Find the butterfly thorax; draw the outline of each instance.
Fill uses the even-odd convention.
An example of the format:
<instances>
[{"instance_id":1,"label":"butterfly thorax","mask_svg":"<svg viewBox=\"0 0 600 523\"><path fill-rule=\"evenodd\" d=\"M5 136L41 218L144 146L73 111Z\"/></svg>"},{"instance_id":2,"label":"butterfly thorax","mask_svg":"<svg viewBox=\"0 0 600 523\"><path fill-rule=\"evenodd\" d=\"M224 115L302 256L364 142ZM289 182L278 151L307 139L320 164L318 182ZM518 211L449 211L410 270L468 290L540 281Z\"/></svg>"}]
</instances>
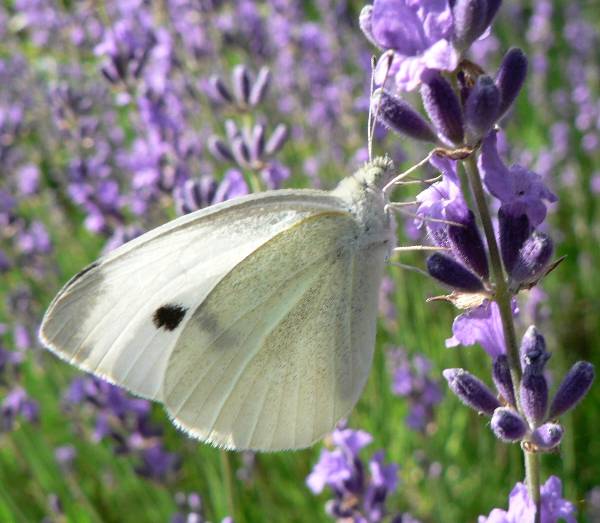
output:
<instances>
[{"instance_id":1,"label":"butterfly thorax","mask_svg":"<svg viewBox=\"0 0 600 523\"><path fill-rule=\"evenodd\" d=\"M332 194L341 198L348 203L350 212L354 215L359 225L363 230L359 240L366 245L386 243L392 247L394 235L391 215L386 210L386 202L382 188L393 176L393 162L387 157L379 157L366 164L352 175L341 181Z\"/></svg>"}]
</instances>

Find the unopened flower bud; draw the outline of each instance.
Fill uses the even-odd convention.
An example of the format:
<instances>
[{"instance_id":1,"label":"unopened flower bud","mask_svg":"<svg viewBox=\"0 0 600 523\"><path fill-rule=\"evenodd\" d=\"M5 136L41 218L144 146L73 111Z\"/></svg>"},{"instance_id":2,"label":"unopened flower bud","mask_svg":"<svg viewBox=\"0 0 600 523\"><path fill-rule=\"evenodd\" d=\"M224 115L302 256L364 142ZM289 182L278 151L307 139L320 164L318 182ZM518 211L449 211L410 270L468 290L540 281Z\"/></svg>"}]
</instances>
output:
<instances>
[{"instance_id":1,"label":"unopened flower bud","mask_svg":"<svg viewBox=\"0 0 600 523\"><path fill-rule=\"evenodd\" d=\"M520 397L522 410L530 424L533 428L537 427L545 420L548 401L548 388L546 379L543 373L537 373L531 369L527 369L523 375L520 387Z\"/></svg>"},{"instance_id":2,"label":"unopened flower bud","mask_svg":"<svg viewBox=\"0 0 600 523\"><path fill-rule=\"evenodd\" d=\"M536 374L541 374L550 356L546 349L546 344L543 336L533 324L527 330L523 336L520 347L520 361L523 372L532 372Z\"/></svg>"},{"instance_id":3,"label":"unopened flower bud","mask_svg":"<svg viewBox=\"0 0 600 523\"><path fill-rule=\"evenodd\" d=\"M488 0L456 0L452 8L454 23L454 37L453 42L456 48L460 50L465 50L484 32L487 26L486 22L488 17Z\"/></svg>"},{"instance_id":4,"label":"unopened flower bud","mask_svg":"<svg viewBox=\"0 0 600 523\"><path fill-rule=\"evenodd\" d=\"M482 291L484 288L480 279L465 267L453 259L440 253L435 253L427 259L427 269L430 275L445 284L460 291L473 293Z\"/></svg>"},{"instance_id":5,"label":"unopened flower bud","mask_svg":"<svg viewBox=\"0 0 600 523\"><path fill-rule=\"evenodd\" d=\"M249 167L251 162L250 151L245 141L242 137L236 137L232 142L231 146L231 150L236 162L243 167Z\"/></svg>"},{"instance_id":6,"label":"unopened flower bud","mask_svg":"<svg viewBox=\"0 0 600 523\"><path fill-rule=\"evenodd\" d=\"M520 250L515 264L509 274L512 281L518 283L525 283L534 282L543 276L553 254L553 241L549 236L543 233L535 231L526 241Z\"/></svg>"},{"instance_id":7,"label":"unopened flower bud","mask_svg":"<svg viewBox=\"0 0 600 523\"><path fill-rule=\"evenodd\" d=\"M253 107L261 103L265 96L267 92L270 85L270 80L271 76L270 71L268 67L262 67L259 72L253 84L249 97L249 104Z\"/></svg>"},{"instance_id":8,"label":"unopened flower bud","mask_svg":"<svg viewBox=\"0 0 600 523\"><path fill-rule=\"evenodd\" d=\"M426 141L434 143L437 142L436 134L423 117L406 102L400 98L393 95L384 90L378 89L373 93L372 97L371 106L373 113L377 116L377 120L393 131L417 140Z\"/></svg>"},{"instance_id":9,"label":"unopened flower bud","mask_svg":"<svg viewBox=\"0 0 600 523\"><path fill-rule=\"evenodd\" d=\"M473 138L478 139L486 135L495 123L499 115L500 103L500 92L492 78L486 75L482 75L477 80L467 99L465 107L465 120L470 134Z\"/></svg>"},{"instance_id":10,"label":"unopened flower bud","mask_svg":"<svg viewBox=\"0 0 600 523\"><path fill-rule=\"evenodd\" d=\"M240 131L235 121L228 118L225 122L225 130L229 143L233 142L233 140L241 135Z\"/></svg>"},{"instance_id":11,"label":"unopened flower bud","mask_svg":"<svg viewBox=\"0 0 600 523\"><path fill-rule=\"evenodd\" d=\"M232 86L234 95L239 105L247 105L249 101L252 81L250 73L244 64L238 64L233 68L232 75Z\"/></svg>"},{"instance_id":12,"label":"unopened flower bud","mask_svg":"<svg viewBox=\"0 0 600 523\"><path fill-rule=\"evenodd\" d=\"M233 103L233 98L228 88L227 87L218 75L212 75L209 79L209 84L212 90L210 94L213 99L217 102L222 103Z\"/></svg>"},{"instance_id":13,"label":"unopened flower bud","mask_svg":"<svg viewBox=\"0 0 600 523\"><path fill-rule=\"evenodd\" d=\"M527 215L524 208L522 213L511 212L507 212L505 208L501 207L498 213L499 227L499 235L501 252L505 269L509 273L512 271L518 258L520 250L531 233L531 226Z\"/></svg>"},{"instance_id":14,"label":"unopened flower bud","mask_svg":"<svg viewBox=\"0 0 600 523\"><path fill-rule=\"evenodd\" d=\"M424 106L431 120L439 132L454 145L462 144L464 136L464 129L463 120L460 103L450 84L444 79L440 73L434 70L427 70L421 77L422 82L421 93Z\"/></svg>"},{"instance_id":15,"label":"unopened flower bud","mask_svg":"<svg viewBox=\"0 0 600 523\"><path fill-rule=\"evenodd\" d=\"M499 117L507 111L516 99L526 78L528 65L527 58L523 51L517 48L512 48L507 52L502 61L496 77L496 84L500 92L500 102Z\"/></svg>"},{"instance_id":16,"label":"unopened flower bud","mask_svg":"<svg viewBox=\"0 0 600 523\"><path fill-rule=\"evenodd\" d=\"M491 422L491 428L496 436L503 441L508 442L513 442L521 440L527 432L528 428L526 423L523 419L517 412L510 408L500 407L494 411Z\"/></svg>"},{"instance_id":17,"label":"unopened flower bud","mask_svg":"<svg viewBox=\"0 0 600 523\"><path fill-rule=\"evenodd\" d=\"M486 18L484 24L486 28L491 24L500 7L502 0L487 0L487 11Z\"/></svg>"},{"instance_id":18,"label":"unopened flower bud","mask_svg":"<svg viewBox=\"0 0 600 523\"><path fill-rule=\"evenodd\" d=\"M261 159L265 149L265 126L262 124L257 124L252 128L252 133L250 139L250 155L253 162L259 161Z\"/></svg>"},{"instance_id":19,"label":"unopened flower bud","mask_svg":"<svg viewBox=\"0 0 600 523\"><path fill-rule=\"evenodd\" d=\"M278 152L283 146L287 140L289 135L288 128L285 124L278 124L273 132L269 138L265 146L265 153L270 156Z\"/></svg>"},{"instance_id":20,"label":"unopened flower bud","mask_svg":"<svg viewBox=\"0 0 600 523\"><path fill-rule=\"evenodd\" d=\"M533 431L532 436L532 442L542 449L545 450L549 450L557 446L561 442L564 432L561 425L553 423L545 423Z\"/></svg>"},{"instance_id":21,"label":"unopened flower bud","mask_svg":"<svg viewBox=\"0 0 600 523\"><path fill-rule=\"evenodd\" d=\"M209 151L213 157L220 161L228 162L226 161L235 162L235 159L228 145L223 142L219 137L213 135L208 138L207 145Z\"/></svg>"},{"instance_id":22,"label":"unopened flower bud","mask_svg":"<svg viewBox=\"0 0 600 523\"><path fill-rule=\"evenodd\" d=\"M455 220L461 225L449 225L447 230L449 238L453 246L455 254L470 268L478 274L481 278L487 279L489 275L487 256L481 235L476 223L474 213L470 209L464 218L460 220Z\"/></svg>"},{"instance_id":23,"label":"unopened flower bud","mask_svg":"<svg viewBox=\"0 0 600 523\"><path fill-rule=\"evenodd\" d=\"M496 397L486 385L477 378L463 369L457 368L443 370L443 376L448 382L449 387L463 403L479 412L492 415L497 408L501 406Z\"/></svg>"},{"instance_id":24,"label":"unopened flower bud","mask_svg":"<svg viewBox=\"0 0 600 523\"><path fill-rule=\"evenodd\" d=\"M516 407L516 403L514 393L513 384L507 357L505 354L501 354L493 361L493 370L492 374L495 386L506 402L510 404L511 406Z\"/></svg>"},{"instance_id":25,"label":"unopened flower bud","mask_svg":"<svg viewBox=\"0 0 600 523\"><path fill-rule=\"evenodd\" d=\"M564 378L557 391L552 402L549 413L549 418L554 419L571 409L585 397L593 382L595 375L594 367L591 363L584 361L579 361L571 368Z\"/></svg>"}]
</instances>

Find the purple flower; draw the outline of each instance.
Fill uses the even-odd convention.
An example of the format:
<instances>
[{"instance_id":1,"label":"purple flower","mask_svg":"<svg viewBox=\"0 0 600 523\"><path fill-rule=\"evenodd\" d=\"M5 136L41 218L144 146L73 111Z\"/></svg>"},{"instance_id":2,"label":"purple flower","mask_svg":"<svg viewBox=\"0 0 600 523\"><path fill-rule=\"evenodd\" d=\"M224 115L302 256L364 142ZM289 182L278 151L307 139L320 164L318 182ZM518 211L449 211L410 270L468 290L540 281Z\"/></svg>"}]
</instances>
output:
<instances>
[{"instance_id":1,"label":"purple flower","mask_svg":"<svg viewBox=\"0 0 600 523\"><path fill-rule=\"evenodd\" d=\"M442 393L438 383L429 376L431 369L431 362L421 354L416 354L410 361L405 350L401 349L390 350L388 359L392 376L392 390L395 395L408 398L409 412L405 420L408 427L417 431L424 431L433 418L433 407L441 401Z\"/></svg>"},{"instance_id":2,"label":"purple flower","mask_svg":"<svg viewBox=\"0 0 600 523\"><path fill-rule=\"evenodd\" d=\"M506 352L503 329L498 305L494 302L486 301L480 306L464 313L455 318L452 328L453 336L446 340L446 347L454 347L460 344L465 345L471 345L479 343L493 359ZM515 307L512 314L516 314L517 311Z\"/></svg>"},{"instance_id":3,"label":"purple flower","mask_svg":"<svg viewBox=\"0 0 600 523\"><path fill-rule=\"evenodd\" d=\"M417 2L406 0L374 0L369 25L371 40L383 49L394 51L388 75L395 80L396 87L403 92L415 89L420 83L422 74L428 69L451 71L457 67L459 55L450 42L453 34L453 21L451 8L447 0L432 0ZM382 84L387 73L388 59L384 56L379 61L375 74L376 83Z\"/></svg>"},{"instance_id":4,"label":"purple flower","mask_svg":"<svg viewBox=\"0 0 600 523\"><path fill-rule=\"evenodd\" d=\"M444 231L448 224L425 220L429 217L438 220L459 221L468 214L468 208L463 196L456 168L456 161L435 155L430 160L431 165L442 173L442 180L435 183L417 195L416 199L419 204L416 213L418 217L415 223L419 226L425 224L436 245L447 246L447 239Z\"/></svg>"},{"instance_id":5,"label":"purple flower","mask_svg":"<svg viewBox=\"0 0 600 523\"><path fill-rule=\"evenodd\" d=\"M508 511L500 509L494 509L487 517L479 516L478 523L534 523L536 509L527 492L527 487L519 481L510 493ZM561 519L568 523L576 523L575 514L575 506L570 502L562 498L562 484L559 478L551 475L541 489L541 523L555 523Z\"/></svg>"},{"instance_id":6,"label":"purple flower","mask_svg":"<svg viewBox=\"0 0 600 523\"><path fill-rule=\"evenodd\" d=\"M0 431L8 431L13 429L17 417L21 417L28 422L32 423L37 421L39 417L39 410L38 403L30 398L26 392L22 387L18 386L10 391L3 400L1 407Z\"/></svg>"},{"instance_id":7,"label":"purple flower","mask_svg":"<svg viewBox=\"0 0 600 523\"><path fill-rule=\"evenodd\" d=\"M320 494L327 485L342 490L344 481L349 480L352 475L352 470L344 454L339 448L332 451L323 448L320 455L319 460L307 478L306 482L311 491L316 494Z\"/></svg>"},{"instance_id":8,"label":"purple flower","mask_svg":"<svg viewBox=\"0 0 600 523\"><path fill-rule=\"evenodd\" d=\"M163 480L175 471L179 465L179 458L176 454L165 451L162 444L158 443L141 451L142 464L135 470L142 476L157 480Z\"/></svg>"},{"instance_id":9,"label":"purple flower","mask_svg":"<svg viewBox=\"0 0 600 523\"><path fill-rule=\"evenodd\" d=\"M530 224L534 227L542 223L546 215L546 206L544 201L551 202L557 201L557 197L545 186L539 175L519 165L514 165L509 168L504 165L498 153L496 143L496 132L491 132L483 141L479 164L485 186L490 193L501 201L503 210L508 213L518 215L525 212L529 219Z\"/></svg>"}]
</instances>

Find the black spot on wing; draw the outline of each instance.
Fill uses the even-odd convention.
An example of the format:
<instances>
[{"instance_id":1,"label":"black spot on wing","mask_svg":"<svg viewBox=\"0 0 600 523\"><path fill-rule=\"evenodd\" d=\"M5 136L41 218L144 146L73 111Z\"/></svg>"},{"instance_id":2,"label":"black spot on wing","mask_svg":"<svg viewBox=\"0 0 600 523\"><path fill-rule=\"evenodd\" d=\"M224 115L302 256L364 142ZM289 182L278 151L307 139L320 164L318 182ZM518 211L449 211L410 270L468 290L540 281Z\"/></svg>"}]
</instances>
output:
<instances>
[{"instance_id":1,"label":"black spot on wing","mask_svg":"<svg viewBox=\"0 0 600 523\"><path fill-rule=\"evenodd\" d=\"M162 306L155 311L153 315L153 323L157 329L164 327L165 330L172 331L177 328L184 317L188 309L176 304L168 304L163 306Z\"/></svg>"}]
</instances>

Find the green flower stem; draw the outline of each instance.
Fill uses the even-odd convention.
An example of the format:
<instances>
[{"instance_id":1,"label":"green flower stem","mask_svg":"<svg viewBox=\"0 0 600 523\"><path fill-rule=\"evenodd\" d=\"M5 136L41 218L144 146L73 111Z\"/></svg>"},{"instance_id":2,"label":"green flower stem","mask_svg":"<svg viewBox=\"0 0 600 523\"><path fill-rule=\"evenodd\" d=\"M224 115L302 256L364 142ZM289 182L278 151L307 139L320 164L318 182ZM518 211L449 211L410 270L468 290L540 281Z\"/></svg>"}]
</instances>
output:
<instances>
[{"instance_id":1,"label":"green flower stem","mask_svg":"<svg viewBox=\"0 0 600 523\"><path fill-rule=\"evenodd\" d=\"M528 492L536 508L535 519L535 523L541 523L541 506L540 483L540 458L538 453L525 451L524 449L526 475Z\"/></svg>"},{"instance_id":2,"label":"green flower stem","mask_svg":"<svg viewBox=\"0 0 600 523\"><path fill-rule=\"evenodd\" d=\"M506 346L507 355L517 406L520 411L519 389L521 378L521 370L519 360L519 349L513 319L511 303L512 298L504 272L502 262L482 184L474 155L470 155L464 162L464 166L480 220L482 224L487 243L494 286L494 299L498 305L502 323ZM539 456L523 449L525 462L526 479L529 495L536 506L535 522L540 523L540 463Z\"/></svg>"},{"instance_id":3,"label":"green flower stem","mask_svg":"<svg viewBox=\"0 0 600 523\"><path fill-rule=\"evenodd\" d=\"M499 250L478 169L474 155L470 155L464 162L464 164L472 194L473 194L479 217L483 227L490 258L490 262L495 289L494 298L498 305L501 317L506 344L507 356L514 388L518 389L521 377L521 371L519 361L519 349L513 321L511 302L511 296L505 276ZM518 390L515 390L515 397L518 398Z\"/></svg>"}]
</instances>

